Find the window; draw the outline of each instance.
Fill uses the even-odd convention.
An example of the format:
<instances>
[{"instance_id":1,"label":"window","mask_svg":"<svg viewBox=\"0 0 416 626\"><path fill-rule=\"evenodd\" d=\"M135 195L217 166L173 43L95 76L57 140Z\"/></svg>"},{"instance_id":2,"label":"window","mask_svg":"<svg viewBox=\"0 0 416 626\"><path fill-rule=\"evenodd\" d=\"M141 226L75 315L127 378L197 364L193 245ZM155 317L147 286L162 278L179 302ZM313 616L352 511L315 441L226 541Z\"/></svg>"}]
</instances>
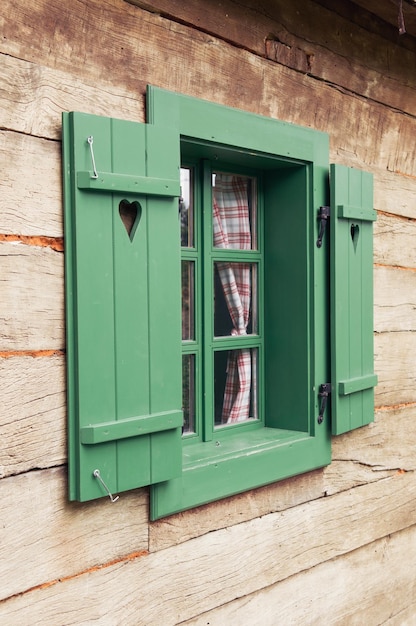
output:
<instances>
[{"instance_id":1,"label":"window","mask_svg":"<svg viewBox=\"0 0 416 626\"><path fill-rule=\"evenodd\" d=\"M223 426L248 424L257 427L262 420L259 411L260 362L264 349L260 329L262 325L261 315L263 265L258 223L261 204L258 200L259 181L257 176L220 170L217 163L202 159L181 168L181 196L180 207L182 258L182 339L184 433L187 439L211 440Z\"/></svg>"},{"instance_id":2,"label":"window","mask_svg":"<svg viewBox=\"0 0 416 626\"><path fill-rule=\"evenodd\" d=\"M375 214L372 208L371 176L335 165L331 170L331 230L318 248L319 208L328 204L328 137L321 133L150 87L147 102L149 124L138 124L79 114L64 114L64 167L67 298L70 498L87 500L143 485L151 485L151 518L156 518L322 466L330 462L330 423L335 434L364 424L373 419L372 321L372 264L371 229ZM340 295L339 284L349 285Z\"/></svg>"}]
</instances>

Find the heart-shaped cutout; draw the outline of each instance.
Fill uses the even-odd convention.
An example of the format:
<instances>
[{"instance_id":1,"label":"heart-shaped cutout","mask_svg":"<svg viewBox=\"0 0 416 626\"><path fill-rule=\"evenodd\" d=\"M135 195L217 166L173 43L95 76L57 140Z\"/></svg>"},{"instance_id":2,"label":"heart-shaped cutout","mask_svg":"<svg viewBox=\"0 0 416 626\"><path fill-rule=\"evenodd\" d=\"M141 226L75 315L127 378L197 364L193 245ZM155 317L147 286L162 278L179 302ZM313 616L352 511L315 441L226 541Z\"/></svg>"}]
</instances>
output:
<instances>
[{"instance_id":1,"label":"heart-shaped cutout","mask_svg":"<svg viewBox=\"0 0 416 626\"><path fill-rule=\"evenodd\" d=\"M120 217L123 223L127 233L131 241L133 240L136 231L141 218L142 210L140 203L136 201L130 202L124 198L119 204L119 211Z\"/></svg>"},{"instance_id":2,"label":"heart-shaped cutout","mask_svg":"<svg viewBox=\"0 0 416 626\"><path fill-rule=\"evenodd\" d=\"M354 251L356 251L359 237L359 225L357 224L352 224L351 227L351 236L354 247Z\"/></svg>"}]
</instances>

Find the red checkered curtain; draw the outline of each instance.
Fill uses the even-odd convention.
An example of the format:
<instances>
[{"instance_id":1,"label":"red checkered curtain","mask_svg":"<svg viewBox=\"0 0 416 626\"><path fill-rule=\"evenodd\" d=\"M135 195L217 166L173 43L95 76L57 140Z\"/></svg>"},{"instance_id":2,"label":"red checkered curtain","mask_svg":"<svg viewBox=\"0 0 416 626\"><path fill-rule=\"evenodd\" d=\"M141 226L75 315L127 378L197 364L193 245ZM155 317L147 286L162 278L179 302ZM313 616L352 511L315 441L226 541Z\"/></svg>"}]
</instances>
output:
<instances>
[{"instance_id":1,"label":"red checkered curtain","mask_svg":"<svg viewBox=\"0 0 416 626\"><path fill-rule=\"evenodd\" d=\"M251 238L247 179L236 175L216 174L213 192L213 238L215 247L228 249L251 250ZM247 349L229 350L222 414L222 423L234 423L248 419L250 415L250 395L252 382L251 351ZM233 324L232 335L246 335L250 312L251 289L250 268L249 263L240 263L218 262L217 266L221 283L227 306Z\"/></svg>"}]
</instances>

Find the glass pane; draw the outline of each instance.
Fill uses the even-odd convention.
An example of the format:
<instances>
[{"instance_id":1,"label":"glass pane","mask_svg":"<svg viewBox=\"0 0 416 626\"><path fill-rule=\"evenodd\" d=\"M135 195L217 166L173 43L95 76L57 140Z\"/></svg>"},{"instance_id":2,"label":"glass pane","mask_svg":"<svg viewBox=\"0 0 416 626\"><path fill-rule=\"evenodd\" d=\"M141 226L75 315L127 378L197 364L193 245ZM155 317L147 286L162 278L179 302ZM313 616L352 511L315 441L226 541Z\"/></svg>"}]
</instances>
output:
<instances>
[{"instance_id":1,"label":"glass pane","mask_svg":"<svg viewBox=\"0 0 416 626\"><path fill-rule=\"evenodd\" d=\"M189 433L195 433L195 355L184 355L182 361L183 391L183 412L184 416L183 431L184 434Z\"/></svg>"},{"instance_id":2,"label":"glass pane","mask_svg":"<svg viewBox=\"0 0 416 626\"><path fill-rule=\"evenodd\" d=\"M248 263L215 262L214 267L214 336L221 336L253 334L258 334L257 303L257 265Z\"/></svg>"},{"instance_id":3,"label":"glass pane","mask_svg":"<svg viewBox=\"0 0 416 626\"><path fill-rule=\"evenodd\" d=\"M258 407L257 392L258 386L257 349L247 349L226 351L218 351L214 353L214 387L215 421L216 426L243 422L252 419L258 419Z\"/></svg>"},{"instance_id":4,"label":"glass pane","mask_svg":"<svg viewBox=\"0 0 416 626\"><path fill-rule=\"evenodd\" d=\"M181 196L179 200L179 206L181 226L181 247L194 247L194 213L192 187L192 170L189 168L181 168L180 171Z\"/></svg>"},{"instance_id":5,"label":"glass pane","mask_svg":"<svg viewBox=\"0 0 416 626\"><path fill-rule=\"evenodd\" d=\"M213 192L213 245L218 248L248 250L257 249L256 198L256 179L251 177L215 172L212 178Z\"/></svg>"},{"instance_id":6,"label":"glass pane","mask_svg":"<svg viewBox=\"0 0 416 626\"><path fill-rule=\"evenodd\" d=\"M195 305L194 307L195 297L194 270L194 262L190 261L182 261L181 267L182 279L182 340L195 340Z\"/></svg>"}]
</instances>

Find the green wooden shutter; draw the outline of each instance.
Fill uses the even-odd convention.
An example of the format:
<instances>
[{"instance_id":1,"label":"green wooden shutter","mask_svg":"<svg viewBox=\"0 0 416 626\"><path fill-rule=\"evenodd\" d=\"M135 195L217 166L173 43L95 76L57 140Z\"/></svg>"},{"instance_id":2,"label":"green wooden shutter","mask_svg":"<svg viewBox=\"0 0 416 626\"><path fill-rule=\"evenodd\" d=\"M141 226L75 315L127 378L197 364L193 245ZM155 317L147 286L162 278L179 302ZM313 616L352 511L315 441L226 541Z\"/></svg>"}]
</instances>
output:
<instances>
[{"instance_id":1,"label":"green wooden shutter","mask_svg":"<svg viewBox=\"0 0 416 626\"><path fill-rule=\"evenodd\" d=\"M331 237L331 366L332 391L331 398L332 434L339 434L370 423L374 418L374 387L377 383L377 377L373 371L373 221L377 218L373 206L373 183L371 174L343 166L331 165L330 173L331 193L331 215L330 219Z\"/></svg>"},{"instance_id":2,"label":"green wooden shutter","mask_svg":"<svg viewBox=\"0 0 416 626\"><path fill-rule=\"evenodd\" d=\"M111 494L169 479L181 474L181 367L180 242L178 217L179 175L179 135L153 125L136 123L77 113L65 113L63 117L63 151L64 173L69 443L69 480L70 498L83 501L107 495L103 483L93 475L96 469ZM125 208L136 219L130 235L120 214Z\"/></svg>"}]
</instances>

